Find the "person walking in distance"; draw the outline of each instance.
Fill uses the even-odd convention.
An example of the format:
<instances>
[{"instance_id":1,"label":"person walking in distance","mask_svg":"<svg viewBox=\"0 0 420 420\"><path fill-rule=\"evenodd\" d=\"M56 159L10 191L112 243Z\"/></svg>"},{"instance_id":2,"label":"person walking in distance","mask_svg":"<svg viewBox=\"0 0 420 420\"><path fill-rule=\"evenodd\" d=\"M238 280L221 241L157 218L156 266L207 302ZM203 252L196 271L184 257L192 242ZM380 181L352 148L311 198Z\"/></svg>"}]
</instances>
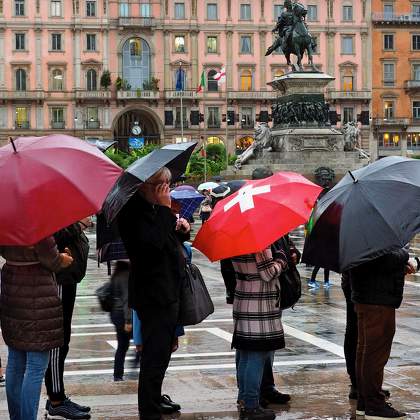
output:
<instances>
[{"instance_id":1,"label":"person walking in distance","mask_svg":"<svg viewBox=\"0 0 420 420\"><path fill-rule=\"evenodd\" d=\"M45 376L45 381L48 397L45 408L47 419L54 419L62 417L66 419L90 419L90 407L80 405L70 400L66 395L65 390L63 376L64 372L65 360L69 351L69 345L71 337L71 324L75 302L77 289L77 285L84 277L86 272L89 248L89 243L87 238L83 231L92 225L90 218L86 218L61 230L54 235L59 251L68 248L74 260L73 264L69 267L57 273L57 279L59 294L61 298L63 314L64 340L63 346L52 349L50 353L50 361Z\"/></svg>"}]
</instances>

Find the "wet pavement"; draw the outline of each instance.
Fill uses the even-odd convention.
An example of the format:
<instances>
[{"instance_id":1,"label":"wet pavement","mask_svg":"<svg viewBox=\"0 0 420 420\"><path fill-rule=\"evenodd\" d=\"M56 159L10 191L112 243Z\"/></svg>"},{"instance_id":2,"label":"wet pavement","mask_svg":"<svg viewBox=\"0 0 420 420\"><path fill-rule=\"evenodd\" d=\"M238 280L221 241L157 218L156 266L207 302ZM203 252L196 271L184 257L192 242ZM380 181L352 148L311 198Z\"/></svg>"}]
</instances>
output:
<instances>
[{"instance_id":1,"label":"wet pavement","mask_svg":"<svg viewBox=\"0 0 420 420\"><path fill-rule=\"evenodd\" d=\"M333 273L331 277L332 286L328 289L322 287L323 271L319 270L318 277L321 287L313 291L304 284L302 298L294 310L285 310L283 317L286 339L286 348L276 353L274 365L277 389L292 394L292 399L288 405L275 407L279 419L349 419L354 417L355 405L348 400L349 381L346 373L343 355L343 344L345 324L345 302L341 289L339 276ZM193 260L201 269L215 305L215 313L203 323L186 329L186 335L180 338L180 347L173 356L164 384L164 391L183 406L181 418L207 419L227 419L238 418L236 407L237 390L235 377L234 354L230 346L232 330L231 307L225 303L225 293L218 263L213 264L195 250ZM75 401L92 406L92 419L137 419L137 368L133 366L133 348L127 354L125 382L113 383L113 357L116 345L115 334L108 315L100 310L93 291L108 278L105 264L98 268L95 258L94 235L91 233L91 256L86 277L79 286L73 321L72 339L65 372L66 391ZM397 313L397 330L390 360L386 368L384 387L392 391L391 401L396 408L406 411L411 419L420 419L420 274L407 278L404 301ZM8 418L4 387L0 389L0 419ZM7 350L0 338L0 354L5 366ZM311 271L301 264L300 269L303 279L310 276ZM298 246L302 246L302 231L295 233ZM40 402L40 419L45 403L45 393ZM174 419L180 416L167 416Z\"/></svg>"}]
</instances>

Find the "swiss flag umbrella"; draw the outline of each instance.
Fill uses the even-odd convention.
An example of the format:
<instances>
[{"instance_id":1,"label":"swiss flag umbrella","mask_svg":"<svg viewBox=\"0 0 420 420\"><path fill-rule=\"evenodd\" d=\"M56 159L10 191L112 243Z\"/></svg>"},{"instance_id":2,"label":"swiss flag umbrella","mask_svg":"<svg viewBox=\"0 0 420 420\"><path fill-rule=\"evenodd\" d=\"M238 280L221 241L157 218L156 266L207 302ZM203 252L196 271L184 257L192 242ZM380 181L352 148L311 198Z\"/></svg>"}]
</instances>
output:
<instances>
[{"instance_id":1,"label":"swiss flag umbrella","mask_svg":"<svg viewBox=\"0 0 420 420\"><path fill-rule=\"evenodd\" d=\"M95 147L79 139L65 135L51 135L42 137L22 137L5 146L0 148L0 195L1 199L0 212L0 245L31 245L86 216L93 214L99 211L107 194L121 173L121 169Z\"/></svg>"},{"instance_id":2,"label":"swiss flag umbrella","mask_svg":"<svg viewBox=\"0 0 420 420\"><path fill-rule=\"evenodd\" d=\"M309 219L311 211L322 188L311 182L301 175L293 172L279 172L268 178L254 181L249 181L236 193L218 202L209 219L204 223L192 244L212 261L261 251L294 228L304 223Z\"/></svg>"}]
</instances>

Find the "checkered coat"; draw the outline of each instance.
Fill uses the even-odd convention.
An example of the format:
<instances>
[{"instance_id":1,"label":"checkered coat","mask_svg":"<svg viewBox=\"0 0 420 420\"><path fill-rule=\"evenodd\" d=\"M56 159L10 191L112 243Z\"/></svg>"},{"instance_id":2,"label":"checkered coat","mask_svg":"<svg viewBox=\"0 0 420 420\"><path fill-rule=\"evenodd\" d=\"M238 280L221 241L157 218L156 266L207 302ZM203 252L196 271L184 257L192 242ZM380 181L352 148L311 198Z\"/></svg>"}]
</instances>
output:
<instances>
[{"instance_id":1,"label":"checkered coat","mask_svg":"<svg viewBox=\"0 0 420 420\"><path fill-rule=\"evenodd\" d=\"M243 350L268 351L285 348L284 334L281 319L281 312L279 307L280 299L280 286L279 277L281 270L286 268L287 260L285 255L279 254L279 259L273 260L271 248L267 248L262 252L254 254L248 254L233 258L232 261L237 280L233 305L234 331L232 347Z\"/></svg>"}]
</instances>

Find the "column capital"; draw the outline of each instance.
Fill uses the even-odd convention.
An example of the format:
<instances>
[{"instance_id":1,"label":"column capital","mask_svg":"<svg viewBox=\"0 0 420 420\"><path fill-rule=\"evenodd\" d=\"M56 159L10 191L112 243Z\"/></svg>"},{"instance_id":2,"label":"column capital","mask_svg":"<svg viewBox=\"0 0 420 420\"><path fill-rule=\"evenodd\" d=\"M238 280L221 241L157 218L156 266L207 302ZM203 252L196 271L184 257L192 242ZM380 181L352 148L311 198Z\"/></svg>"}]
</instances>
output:
<instances>
[{"instance_id":1,"label":"column capital","mask_svg":"<svg viewBox=\"0 0 420 420\"><path fill-rule=\"evenodd\" d=\"M335 37L336 33L335 31L329 31L326 33L329 38L331 38Z\"/></svg>"}]
</instances>

